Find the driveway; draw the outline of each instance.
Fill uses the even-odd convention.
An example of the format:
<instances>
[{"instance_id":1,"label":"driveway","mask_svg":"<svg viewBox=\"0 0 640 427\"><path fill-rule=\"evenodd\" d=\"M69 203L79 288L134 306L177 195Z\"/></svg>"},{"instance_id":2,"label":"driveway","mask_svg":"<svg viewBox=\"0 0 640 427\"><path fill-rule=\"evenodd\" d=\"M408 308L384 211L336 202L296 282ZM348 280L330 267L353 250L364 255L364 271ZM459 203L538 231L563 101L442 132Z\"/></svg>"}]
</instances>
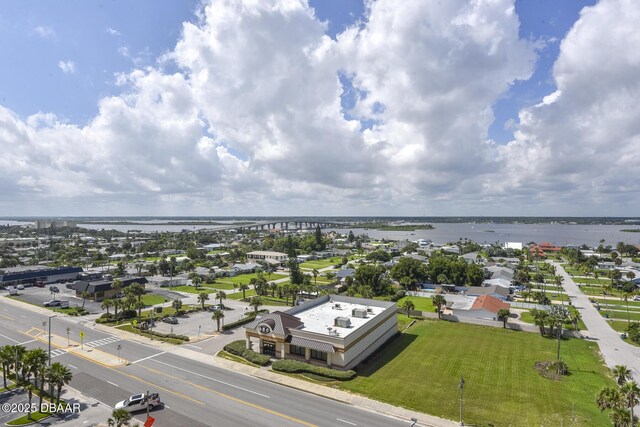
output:
<instances>
[{"instance_id":1,"label":"driveway","mask_svg":"<svg viewBox=\"0 0 640 427\"><path fill-rule=\"evenodd\" d=\"M617 365L626 365L632 372L633 376L636 381L640 380L640 348L629 344L622 340L617 332L610 327L605 319L601 316L593 305L589 301L589 297L584 294L575 283L570 275L556 262L551 262L556 268L557 273L564 278L563 285L566 292L571 299L572 303L579 311L591 337L597 340L600 350L605 360L606 364L610 367Z\"/></svg>"}]
</instances>

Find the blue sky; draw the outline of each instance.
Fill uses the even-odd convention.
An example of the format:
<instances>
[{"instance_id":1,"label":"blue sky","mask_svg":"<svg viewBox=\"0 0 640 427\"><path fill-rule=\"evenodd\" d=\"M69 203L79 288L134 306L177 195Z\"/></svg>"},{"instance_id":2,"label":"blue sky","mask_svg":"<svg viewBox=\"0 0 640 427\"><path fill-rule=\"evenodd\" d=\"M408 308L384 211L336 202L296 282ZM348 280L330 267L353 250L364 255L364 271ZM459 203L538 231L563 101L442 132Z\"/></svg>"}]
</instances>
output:
<instances>
[{"instance_id":1,"label":"blue sky","mask_svg":"<svg viewBox=\"0 0 640 427\"><path fill-rule=\"evenodd\" d=\"M0 49L12 66L0 68L0 103L25 117L38 112L51 112L73 123L83 124L96 115L99 100L105 96L119 93L123 90L115 84L115 74L129 71L132 67L154 65L158 57L174 48L181 31L183 21L195 21L194 12L201 2L196 0L142 0L136 1L116 0L101 2L74 0L59 2L40 0L14 1L2 0L0 12ZM517 120L518 111L524 106L538 102L555 88L550 70L558 55L559 42L576 20L583 6L595 4L594 0L560 1L552 0L516 0L516 8L521 24L521 37L544 42L532 79L517 82L494 106L495 120L489 129L489 137L502 144L513 137L513 129L504 126L510 120ZM327 23L327 34L333 38L347 27L364 19L365 6L363 0L313 0L309 2L319 19ZM59 66L59 61L74 62L74 73L64 73ZM344 103L352 106L354 93L347 80Z\"/></svg>"},{"instance_id":2,"label":"blue sky","mask_svg":"<svg viewBox=\"0 0 640 427\"><path fill-rule=\"evenodd\" d=\"M496 0L489 2L418 0L141 0L86 1L0 0L0 120L0 215L97 214L114 211L124 215L154 214L227 215L327 214L348 215L631 215L640 208L638 180L640 98L640 30L640 2L629 0Z\"/></svg>"}]
</instances>

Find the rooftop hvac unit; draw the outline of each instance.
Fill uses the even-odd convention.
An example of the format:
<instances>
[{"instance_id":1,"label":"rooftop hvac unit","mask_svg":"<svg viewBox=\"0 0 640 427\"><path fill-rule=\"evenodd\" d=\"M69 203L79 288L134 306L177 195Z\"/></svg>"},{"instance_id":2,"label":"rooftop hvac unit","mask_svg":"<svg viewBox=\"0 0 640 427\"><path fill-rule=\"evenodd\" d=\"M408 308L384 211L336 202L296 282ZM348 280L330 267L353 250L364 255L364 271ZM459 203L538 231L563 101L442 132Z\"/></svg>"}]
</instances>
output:
<instances>
[{"instance_id":1,"label":"rooftop hvac unit","mask_svg":"<svg viewBox=\"0 0 640 427\"><path fill-rule=\"evenodd\" d=\"M366 309L362 308L354 308L352 311L352 316L358 318L365 318L367 317L367 313Z\"/></svg>"},{"instance_id":2,"label":"rooftop hvac unit","mask_svg":"<svg viewBox=\"0 0 640 427\"><path fill-rule=\"evenodd\" d=\"M347 328L351 326L351 322L349 318L343 317L336 317L334 321L334 326L339 327Z\"/></svg>"},{"instance_id":3,"label":"rooftop hvac unit","mask_svg":"<svg viewBox=\"0 0 640 427\"><path fill-rule=\"evenodd\" d=\"M371 307L367 307L366 309L367 313L373 313L373 309Z\"/></svg>"},{"instance_id":4,"label":"rooftop hvac unit","mask_svg":"<svg viewBox=\"0 0 640 427\"><path fill-rule=\"evenodd\" d=\"M335 309L341 309L341 305L339 303L335 303L332 308Z\"/></svg>"}]
</instances>

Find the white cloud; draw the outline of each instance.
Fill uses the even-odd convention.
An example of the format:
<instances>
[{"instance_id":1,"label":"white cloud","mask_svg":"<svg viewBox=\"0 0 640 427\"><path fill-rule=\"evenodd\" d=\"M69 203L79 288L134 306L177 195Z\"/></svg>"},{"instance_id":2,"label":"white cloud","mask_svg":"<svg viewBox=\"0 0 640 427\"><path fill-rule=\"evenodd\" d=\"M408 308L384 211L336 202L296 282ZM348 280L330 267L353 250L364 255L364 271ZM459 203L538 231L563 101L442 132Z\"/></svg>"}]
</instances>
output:
<instances>
[{"instance_id":1,"label":"white cloud","mask_svg":"<svg viewBox=\"0 0 640 427\"><path fill-rule=\"evenodd\" d=\"M640 160L640 107L637 101L640 97L640 55L635 47L640 43L640 33L636 24L640 21L640 6L638 2L625 0L619 1L603 0L596 5L583 10L579 19L562 42L553 73L558 90L545 97L542 103L520 111L520 123L514 141L499 150L507 165L506 169L491 181L493 189L501 191L503 195L521 195L526 206L534 206L537 212L564 206L565 212L578 215L597 213L604 215L634 214L640 207L640 190L635 184L640 178L637 165Z\"/></svg>"},{"instance_id":2,"label":"white cloud","mask_svg":"<svg viewBox=\"0 0 640 427\"><path fill-rule=\"evenodd\" d=\"M76 69L75 64L73 61L64 61L60 60L58 64L59 68L66 74L71 74L75 73Z\"/></svg>"},{"instance_id":3,"label":"white cloud","mask_svg":"<svg viewBox=\"0 0 640 427\"><path fill-rule=\"evenodd\" d=\"M16 200L34 211L58 199L66 213L175 214L528 214L536 203L559 211L537 213L561 214L593 190L592 199L636 189L625 178L638 176L633 169L638 160L638 60L635 4L604 1L587 11L562 43L561 54L554 71L558 91L548 95L542 103L521 111L519 123L508 123L516 137L508 146L497 146L486 135L493 118L492 106L516 80L530 78L540 43L521 40L513 0L424 2L416 0L379 0L367 4L367 18L332 40L304 0L214 0L200 11L198 23L186 23L174 50L159 58L155 67L123 47L119 53L134 60L134 70L116 75L122 94L101 99L99 113L85 126L65 124L52 114L39 114L24 120L0 106L0 149L7 154L0 159L1 212L11 213ZM342 111L340 73L348 77L359 94L352 109ZM76 70L72 62L59 62L65 73ZM616 28L608 38L601 37L602 28Z\"/></svg>"},{"instance_id":4,"label":"white cloud","mask_svg":"<svg viewBox=\"0 0 640 427\"><path fill-rule=\"evenodd\" d=\"M108 26L105 30L109 35L116 36L121 36L121 33L117 30L113 28L109 27Z\"/></svg>"},{"instance_id":5,"label":"white cloud","mask_svg":"<svg viewBox=\"0 0 640 427\"><path fill-rule=\"evenodd\" d=\"M54 38L56 36L56 32L55 31L52 27L48 26L38 26L33 29L33 30L36 34L43 38L48 39Z\"/></svg>"}]
</instances>

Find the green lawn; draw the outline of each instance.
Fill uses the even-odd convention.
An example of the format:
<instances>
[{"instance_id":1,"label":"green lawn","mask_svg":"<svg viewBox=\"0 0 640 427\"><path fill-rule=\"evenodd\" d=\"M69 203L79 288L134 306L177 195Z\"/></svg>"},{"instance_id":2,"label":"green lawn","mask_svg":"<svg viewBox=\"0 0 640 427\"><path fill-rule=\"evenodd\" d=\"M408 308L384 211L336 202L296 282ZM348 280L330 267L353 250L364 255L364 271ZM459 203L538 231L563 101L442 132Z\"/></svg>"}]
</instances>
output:
<instances>
[{"instance_id":1,"label":"green lawn","mask_svg":"<svg viewBox=\"0 0 640 427\"><path fill-rule=\"evenodd\" d=\"M229 299L236 300L240 300L244 297L242 292L235 292L237 293L230 294L226 297ZM249 298L256 295L256 293L254 289L250 289L245 291L246 298Z\"/></svg>"},{"instance_id":2,"label":"green lawn","mask_svg":"<svg viewBox=\"0 0 640 427\"><path fill-rule=\"evenodd\" d=\"M406 296L397 301L398 307L402 307L404 301L408 299L412 301L415 306L415 310L425 311L430 312L434 312L434 307L432 304L432 299L430 298L422 297Z\"/></svg>"},{"instance_id":3,"label":"green lawn","mask_svg":"<svg viewBox=\"0 0 640 427\"><path fill-rule=\"evenodd\" d=\"M589 277L575 277L571 279L576 283L585 284L604 285L607 281L606 279L602 279L602 278L597 279Z\"/></svg>"},{"instance_id":4,"label":"green lawn","mask_svg":"<svg viewBox=\"0 0 640 427\"><path fill-rule=\"evenodd\" d=\"M210 293L214 293L218 290L208 286L199 286L197 290L194 286L189 286L183 285L185 286L176 286L172 288L170 290L189 293L195 294L199 294L202 292Z\"/></svg>"},{"instance_id":5,"label":"green lawn","mask_svg":"<svg viewBox=\"0 0 640 427\"><path fill-rule=\"evenodd\" d=\"M614 385L598 355L596 343L575 339L562 341L562 353L571 373L559 382L542 377L534 368L535 362L554 360L557 341L533 334L459 323L426 320L420 322L396 338L368 363L358 369L358 377L351 381L340 383L339 387L380 400L457 421L459 415L458 386L460 376L464 376L465 423L478 426L553 425L610 425L607 413L601 414L594 403L594 396L602 387ZM569 424L573 403L577 422Z\"/></svg>"},{"instance_id":6,"label":"green lawn","mask_svg":"<svg viewBox=\"0 0 640 427\"><path fill-rule=\"evenodd\" d=\"M234 290L234 285L233 287L234 282L230 281L225 281L224 277L219 279L216 279L216 282L212 284L205 284L204 286L211 288L225 290ZM237 285L236 283L236 287L237 289Z\"/></svg>"},{"instance_id":7,"label":"green lawn","mask_svg":"<svg viewBox=\"0 0 640 427\"><path fill-rule=\"evenodd\" d=\"M312 260L301 263L300 267L304 269L316 269L320 270L320 269L336 265L342 263L342 257L334 257L320 260Z\"/></svg>"},{"instance_id":8,"label":"green lawn","mask_svg":"<svg viewBox=\"0 0 640 427\"><path fill-rule=\"evenodd\" d=\"M249 274L245 274L239 275L232 277L227 277L217 278L214 286L218 285L218 283L223 283L232 284L234 283L239 284L243 283L248 284L252 278L257 278L257 273L253 273ZM273 273L269 276L267 273L263 273L264 278L268 281L272 281L288 277L288 274L280 273Z\"/></svg>"},{"instance_id":9,"label":"green lawn","mask_svg":"<svg viewBox=\"0 0 640 427\"><path fill-rule=\"evenodd\" d=\"M166 298L162 296L154 294L145 294L142 298L142 300L145 306L148 307L153 305L160 304L166 301Z\"/></svg>"},{"instance_id":10,"label":"green lawn","mask_svg":"<svg viewBox=\"0 0 640 427\"><path fill-rule=\"evenodd\" d=\"M605 306L605 303L610 306L614 305L615 306L620 306L626 309L626 305L625 301L619 300L606 299L602 298L595 298L596 302L597 300L601 306ZM629 300L628 303L630 310L636 309L636 310L640 308L640 302L630 301Z\"/></svg>"},{"instance_id":11,"label":"green lawn","mask_svg":"<svg viewBox=\"0 0 640 427\"><path fill-rule=\"evenodd\" d=\"M601 309L599 312L604 318L606 313L611 318L620 319L624 320L629 319L633 321L640 321L640 312L634 312L630 310L628 316L626 311L613 311L604 309L601 305Z\"/></svg>"}]
</instances>

